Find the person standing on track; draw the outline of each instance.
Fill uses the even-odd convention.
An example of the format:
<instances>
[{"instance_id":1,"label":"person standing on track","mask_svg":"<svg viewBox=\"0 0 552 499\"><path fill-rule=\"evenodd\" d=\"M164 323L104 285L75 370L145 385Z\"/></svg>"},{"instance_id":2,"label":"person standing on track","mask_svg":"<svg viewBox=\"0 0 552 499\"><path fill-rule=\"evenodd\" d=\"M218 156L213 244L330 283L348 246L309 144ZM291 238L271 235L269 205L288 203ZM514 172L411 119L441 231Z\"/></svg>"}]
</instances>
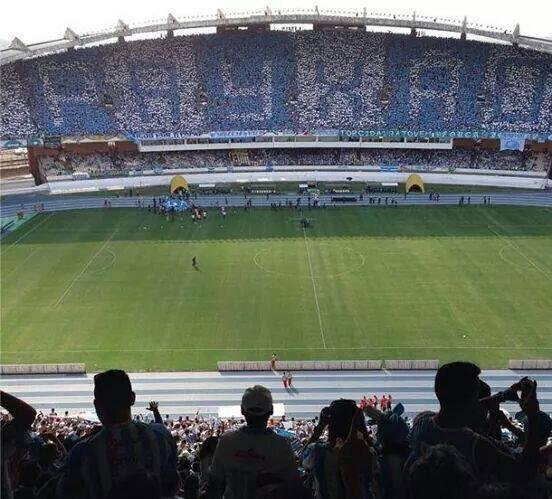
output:
<instances>
[{"instance_id":1,"label":"person standing on track","mask_svg":"<svg viewBox=\"0 0 552 499\"><path fill-rule=\"evenodd\" d=\"M282 377L282 381L284 388L288 389L288 379L287 374L284 370Z\"/></svg>"},{"instance_id":2,"label":"person standing on track","mask_svg":"<svg viewBox=\"0 0 552 499\"><path fill-rule=\"evenodd\" d=\"M277 355L274 353L273 352L270 363L271 367L271 370L274 371L276 370Z\"/></svg>"},{"instance_id":3,"label":"person standing on track","mask_svg":"<svg viewBox=\"0 0 552 499\"><path fill-rule=\"evenodd\" d=\"M292 373L288 371L287 376L287 384L288 388L292 388L292 385L293 377Z\"/></svg>"}]
</instances>

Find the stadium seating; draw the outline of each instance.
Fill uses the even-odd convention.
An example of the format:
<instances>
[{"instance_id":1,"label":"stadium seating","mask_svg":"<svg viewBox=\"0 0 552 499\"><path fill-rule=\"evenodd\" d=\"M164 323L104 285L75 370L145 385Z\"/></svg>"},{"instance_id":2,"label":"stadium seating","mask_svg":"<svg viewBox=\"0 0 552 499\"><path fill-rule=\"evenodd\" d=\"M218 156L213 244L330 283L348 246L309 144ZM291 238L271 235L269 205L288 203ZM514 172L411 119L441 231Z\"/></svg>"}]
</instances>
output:
<instances>
[{"instance_id":1,"label":"stadium seating","mask_svg":"<svg viewBox=\"0 0 552 499\"><path fill-rule=\"evenodd\" d=\"M544 161L538 163L528 161L528 154L517 151L493 152L489 151L390 149L340 150L336 149L254 149L237 156L232 151L192 151L153 153L99 153L82 155L64 152L57 157L45 156L38 158L42 176L49 177L72 174L78 172L100 177L105 176L126 174L130 171L187 168L226 167L230 165L240 167L297 166L356 166L377 167L381 166L420 167L427 171L437 168L445 168L449 170L461 168L475 169L520 171L535 170L548 163Z\"/></svg>"},{"instance_id":2,"label":"stadium seating","mask_svg":"<svg viewBox=\"0 0 552 499\"><path fill-rule=\"evenodd\" d=\"M304 132L322 129L380 129L432 131L505 131L550 133L552 126L552 55L514 47L451 39L338 30L321 31L250 33L184 36L119 43L69 51L3 66L0 96L0 136L23 136L36 133L72 135L117 132L180 132L190 134L228 130L255 130Z\"/></svg>"}]
</instances>

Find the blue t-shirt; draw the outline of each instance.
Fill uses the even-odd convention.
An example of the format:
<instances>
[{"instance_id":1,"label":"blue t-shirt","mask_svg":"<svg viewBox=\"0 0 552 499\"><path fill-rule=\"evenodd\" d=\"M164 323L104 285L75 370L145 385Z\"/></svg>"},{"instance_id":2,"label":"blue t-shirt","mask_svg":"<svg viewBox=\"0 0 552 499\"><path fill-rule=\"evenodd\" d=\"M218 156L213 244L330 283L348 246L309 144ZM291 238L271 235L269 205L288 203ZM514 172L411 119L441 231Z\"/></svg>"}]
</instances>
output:
<instances>
[{"instance_id":1,"label":"blue t-shirt","mask_svg":"<svg viewBox=\"0 0 552 499\"><path fill-rule=\"evenodd\" d=\"M326 442L322 443L312 443L305 448L302 455L302 464L304 469L312 473L314 478L314 492L316 499L342 499L345 495L345 491L336 455L330 444ZM364 498L373 498L371 470L367 464L363 471Z\"/></svg>"},{"instance_id":2,"label":"blue t-shirt","mask_svg":"<svg viewBox=\"0 0 552 499\"><path fill-rule=\"evenodd\" d=\"M99 433L75 446L69 454L65 471L58 485L58 496L66 498L82 498L99 499L107 497L112 487L135 473L147 472L157 478L163 490L172 489L178 479L176 470L177 460L176 445L171 435L162 424L147 424L133 421L128 423L103 428Z\"/></svg>"}]
</instances>

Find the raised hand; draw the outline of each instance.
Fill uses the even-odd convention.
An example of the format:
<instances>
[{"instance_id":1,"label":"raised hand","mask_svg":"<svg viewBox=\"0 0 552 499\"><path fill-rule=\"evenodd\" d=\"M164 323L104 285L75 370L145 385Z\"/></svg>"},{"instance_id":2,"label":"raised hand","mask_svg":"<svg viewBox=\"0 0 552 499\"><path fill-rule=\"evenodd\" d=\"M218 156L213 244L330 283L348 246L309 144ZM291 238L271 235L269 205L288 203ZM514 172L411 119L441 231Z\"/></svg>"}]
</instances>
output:
<instances>
[{"instance_id":1,"label":"raised hand","mask_svg":"<svg viewBox=\"0 0 552 499\"><path fill-rule=\"evenodd\" d=\"M158 402L154 401L150 401L149 404L149 405L146 409L150 411L154 411L158 410Z\"/></svg>"},{"instance_id":2,"label":"raised hand","mask_svg":"<svg viewBox=\"0 0 552 499\"><path fill-rule=\"evenodd\" d=\"M349 473L359 473L363 470L367 469L370 465L372 457L370 447L365 438L365 429L363 423L364 415L358 407L352 419L349 433L345 441L338 438L336 442L335 449L340 467L345 469Z\"/></svg>"},{"instance_id":3,"label":"raised hand","mask_svg":"<svg viewBox=\"0 0 552 499\"><path fill-rule=\"evenodd\" d=\"M526 414L528 418L533 418L537 416L540 410L539 403L537 399L536 391L537 387L537 382L527 379L523 380L521 395L519 402L520 407L525 414Z\"/></svg>"}]
</instances>

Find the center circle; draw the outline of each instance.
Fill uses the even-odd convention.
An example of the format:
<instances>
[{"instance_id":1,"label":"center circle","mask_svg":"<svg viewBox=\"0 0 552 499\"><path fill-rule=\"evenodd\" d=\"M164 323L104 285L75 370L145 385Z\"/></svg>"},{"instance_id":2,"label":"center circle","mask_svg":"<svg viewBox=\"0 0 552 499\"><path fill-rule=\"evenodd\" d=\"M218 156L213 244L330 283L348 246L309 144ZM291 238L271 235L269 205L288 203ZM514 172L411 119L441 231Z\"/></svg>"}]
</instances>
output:
<instances>
[{"instance_id":1,"label":"center circle","mask_svg":"<svg viewBox=\"0 0 552 499\"><path fill-rule=\"evenodd\" d=\"M360 253L349 247L324 243L317 243L310 240L307 247L302 243L302 249L296 253L297 258L290 261L290 253L284 249L266 248L256 253L253 259L254 264L260 269L268 273L299 278L316 279L337 277L343 275L356 272L365 265L365 257Z\"/></svg>"}]
</instances>

